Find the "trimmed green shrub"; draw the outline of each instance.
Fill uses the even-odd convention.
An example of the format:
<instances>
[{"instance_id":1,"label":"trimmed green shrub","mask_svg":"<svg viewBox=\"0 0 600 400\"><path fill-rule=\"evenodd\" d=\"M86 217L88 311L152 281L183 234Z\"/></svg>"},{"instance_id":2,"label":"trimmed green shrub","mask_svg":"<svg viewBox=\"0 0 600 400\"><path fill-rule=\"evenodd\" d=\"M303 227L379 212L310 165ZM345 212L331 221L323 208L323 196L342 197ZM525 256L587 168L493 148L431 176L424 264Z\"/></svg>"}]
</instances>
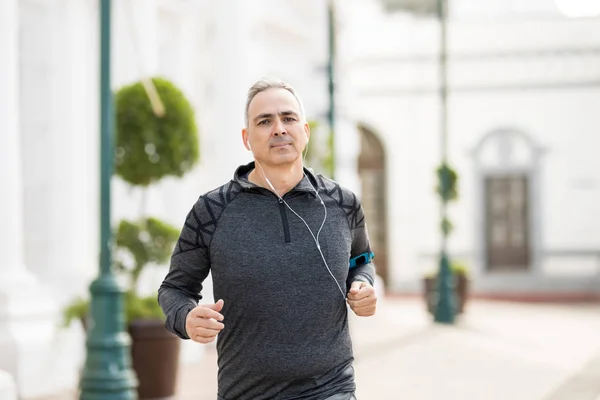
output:
<instances>
[{"instance_id":1,"label":"trimmed green shrub","mask_svg":"<svg viewBox=\"0 0 600 400\"><path fill-rule=\"evenodd\" d=\"M161 117L155 115L143 85L141 81L121 88L115 95L116 128L115 171L119 176L132 185L146 186L166 176L181 177L195 165L199 158L197 127L195 122L193 109L184 95L173 83L161 78L154 78L153 81L165 109L165 115Z\"/></svg>"}]
</instances>

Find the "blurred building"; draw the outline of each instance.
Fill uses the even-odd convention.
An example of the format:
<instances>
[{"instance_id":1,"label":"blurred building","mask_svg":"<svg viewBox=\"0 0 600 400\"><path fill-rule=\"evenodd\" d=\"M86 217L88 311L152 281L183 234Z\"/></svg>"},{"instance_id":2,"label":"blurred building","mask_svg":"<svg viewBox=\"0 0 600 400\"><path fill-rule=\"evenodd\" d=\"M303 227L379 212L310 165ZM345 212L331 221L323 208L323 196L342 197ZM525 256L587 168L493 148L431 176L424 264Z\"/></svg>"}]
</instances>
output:
<instances>
[{"instance_id":1,"label":"blurred building","mask_svg":"<svg viewBox=\"0 0 600 400\"><path fill-rule=\"evenodd\" d=\"M450 160L460 175L460 198L450 209L456 230L451 239L452 254L470 267L477 291L496 294L517 293L581 294L599 293L600 281L600 199L600 159L594 154L600 140L595 134L600 127L600 25L597 20L568 20L558 15L550 0L524 2L455 0L450 9L449 51ZM86 291L98 271L99 157L99 17L97 0L3 0L0 4L0 165L2 172L0 263L0 368L11 373L24 399L76 386L84 355L84 335L80 326L60 327L64 305ZM113 220L137 216L142 210L179 226L198 196L231 178L235 167L252 159L240 141L247 87L262 76L277 76L293 84L302 95L308 118L327 125L327 9L325 0L123 0L113 2L113 81L115 89L146 76L161 75L174 81L190 99L197 113L201 147L201 165L181 180L167 179L143 193L114 178L113 187ZM422 274L435 267L439 241L438 204L434 171L440 158L437 54L439 47L438 24L425 2L406 2L417 14L393 11L394 2L364 0L337 3L336 130L336 180L360 194L366 211L378 269L390 292L419 291ZM165 267L150 272L143 281L147 290L155 290L165 274ZM191 345L182 350L183 363L201 358L203 347ZM209 284L204 293L211 297Z\"/></svg>"},{"instance_id":2,"label":"blurred building","mask_svg":"<svg viewBox=\"0 0 600 400\"><path fill-rule=\"evenodd\" d=\"M600 19L594 18L571 20L561 15L552 0L496 1L449 0L448 45L448 115L449 158L459 177L459 200L450 204L450 219L456 228L450 238L451 257L469 267L475 292L505 296L582 297L600 293L600 160L598 156L600 123ZM347 87L343 117L351 118L361 128L360 172L371 231L387 261L384 276L390 291L419 291L423 274L436 269L440 243L439 200L434 191L437 184L435 170L440 163L440 73L438 63L441 42L436 1L414 0L376 0L347 3L342 9L344 25L340 46L343 57L344 81Z\"/></svg>"}]
</instances>

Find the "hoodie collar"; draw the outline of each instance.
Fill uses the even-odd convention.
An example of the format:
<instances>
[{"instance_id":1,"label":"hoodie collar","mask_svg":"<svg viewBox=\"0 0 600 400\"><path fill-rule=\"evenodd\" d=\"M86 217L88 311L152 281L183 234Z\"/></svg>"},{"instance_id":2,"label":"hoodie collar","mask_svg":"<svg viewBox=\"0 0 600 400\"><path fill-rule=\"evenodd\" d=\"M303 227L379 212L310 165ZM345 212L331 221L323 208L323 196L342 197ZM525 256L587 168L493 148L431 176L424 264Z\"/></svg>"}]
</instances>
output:
<instances>
[{"instance_id":1,"label":"hoodie collar","mask_svg":"<svg viewBox=\"0 0 600 400\"><path fill-rule=\"evenodd\" d=\"M296 191L314 193L313 187L319 191L321 190L320 183L313 171L309 168L303 167L304 174L303 178L290 192ZM255 162L253 161L247 164L239 166L235 172L233 180L241 186L244 190L248 190L258 188L262 188L248 180L248 175L255 167Z\"/></svg>"}]
</instances>

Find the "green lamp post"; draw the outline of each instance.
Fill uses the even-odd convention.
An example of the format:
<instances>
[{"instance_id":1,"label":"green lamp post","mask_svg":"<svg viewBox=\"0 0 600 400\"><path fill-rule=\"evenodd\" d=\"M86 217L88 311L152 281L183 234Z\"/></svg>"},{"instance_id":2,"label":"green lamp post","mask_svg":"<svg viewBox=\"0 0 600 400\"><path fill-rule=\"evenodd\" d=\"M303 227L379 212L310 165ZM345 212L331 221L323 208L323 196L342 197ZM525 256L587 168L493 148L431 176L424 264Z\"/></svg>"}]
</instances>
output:
<instances>
[{"instance_id":1,"label":"green lamp post","mask_svg":"<svg viewBox=\"0 0 600 400\"><path fill-rule=\"evenodd\" d=\"M437 0L440 26L440 49L439 56L440 90L441 114L440 118L441 138L441 150L442 166L439 172L438 178L440 182L442 239L439 269L437 282L438 286L438 296L434 316L435 322L450 324L454 323L455 312L452 283L452 276L449 259L447 252L447 239L449 232L449 225L447 217L447 206L450 195L450 173L447 163L447 141L448 133L447 110L447 36L446 32L447 26L447 0Z\"/></svg>"},{"instance_id":2,"label":"green lamp post","mask_svg":"<svg viewBox=\"0 0 600 400\"><path fill-rule=\"evenodd\" d=\"M448 201L453 198L453 186L455 179L453 172L448 166L447 145L448 138L447 87L447 8L448 0L382 0L387 11L407 10L413 13L430 16L436 14L439 19L440 29L439 71L440 87L439 91L440 99L441 166L438 170L439 189L441 200L440 206L442 239L437 280L437 296L434 306L434 320L440 323L453 324L456 312L453 285L453 278L447 248L447 240L451 227L447 217L447 211Z\"/></svg>"},{"instance_id":3,"label":"green lamp post","mask_svg":"<svg viewBox=\"0 0 600 400\"><path fill-rule=\"evenodd\" d=\"M101 76L100 87L101 168L100 181L101 194L100 211L100 276L90 284L91 300L89 330L86 343L86 359L80 382L80 400L133 400L137 398L137 381L131 366L130 338L125 329L123 309L123 290L117 282L112 270L111 254L110 187L113 168L113 132L114 120L110 73L111 19L111 0L100 0L100 72Z\"/></svg>"},{"instance_id":4,"label":"green lamp post","mask_svg":"<svg viewBox=\"0 0 600 400\"><path fill-rule=\"evenodd\" d=\"M327 66L328 86L329 109L328 110L328 121L330 132L330 143L331 159L330 163L331 167L330 174L331 179L335 179L335 38L335 21L334 0L330 0L327 5L328 31L328 62Z\"/></svg>"}]
</instances>

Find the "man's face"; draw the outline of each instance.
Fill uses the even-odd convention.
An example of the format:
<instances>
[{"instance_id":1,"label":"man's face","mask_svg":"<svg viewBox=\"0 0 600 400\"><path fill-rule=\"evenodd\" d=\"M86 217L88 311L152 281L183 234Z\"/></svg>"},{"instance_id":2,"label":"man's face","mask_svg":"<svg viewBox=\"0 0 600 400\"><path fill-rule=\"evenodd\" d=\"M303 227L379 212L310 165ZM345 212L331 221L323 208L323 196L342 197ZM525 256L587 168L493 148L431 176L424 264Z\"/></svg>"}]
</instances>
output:
<instances>
[{"instance_id":1,"label":"man's face","mask_svg":"<svg viewBox=\"0 0 600 400\"><path fill-rule=\"evenodd\" d=\"M300 158L307 143L310 132L308 125L301 114L300 107L295 97L288 90L277 88L268 90L258 93L252 100L248 109L248 127L242 131L243 140L247 147L249 143L256 159L261 163L273 165L292 164Z\"/></svg>"}]
</instances>

